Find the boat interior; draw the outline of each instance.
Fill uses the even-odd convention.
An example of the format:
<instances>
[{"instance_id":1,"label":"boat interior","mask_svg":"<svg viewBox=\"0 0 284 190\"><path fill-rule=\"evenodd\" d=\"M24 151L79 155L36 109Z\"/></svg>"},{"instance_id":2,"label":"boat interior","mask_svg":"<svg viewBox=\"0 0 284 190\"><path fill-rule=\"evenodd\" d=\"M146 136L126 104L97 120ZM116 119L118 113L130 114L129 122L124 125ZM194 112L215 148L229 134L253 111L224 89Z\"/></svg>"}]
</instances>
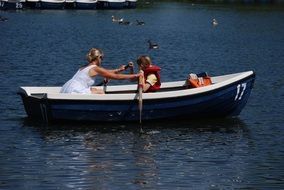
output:
<instances>
[{"instance_id":1,"label":"boat interior","mask_svg":"<svg viewBox=\"0 0 284 190\"><path fill-rule=\"evenodd\" d=\"M129 85L117 85L99 86L96 87L104 90L106 94L105 95L97 94L64 94L60 93L61 87L20 87L18 94L24 94L31 97L42 99L40 98L67 99L113 99L111 98L126 99L137 98L137 84L133 84ZM152 93L143 93L144 99L151 98L174 97L200 93L218 88L236 81L240 80L253 74L253 71L247 71L243 72L225 75L211 77L212 85L207 86L198 88L189 88L186 80L181 81L169 82L163 82L159 91Z\"/></svg>"}]
</instances>

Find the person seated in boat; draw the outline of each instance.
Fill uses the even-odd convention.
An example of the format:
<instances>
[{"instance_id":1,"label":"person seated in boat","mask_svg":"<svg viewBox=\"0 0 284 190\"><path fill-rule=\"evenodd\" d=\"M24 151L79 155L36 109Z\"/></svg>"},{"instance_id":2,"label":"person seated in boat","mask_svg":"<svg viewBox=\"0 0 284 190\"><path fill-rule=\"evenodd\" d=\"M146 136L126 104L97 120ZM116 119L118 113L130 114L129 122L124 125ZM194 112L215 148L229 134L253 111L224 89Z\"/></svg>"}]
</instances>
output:
<instances>
[{"instance_id":1,"label":"person seated in boat","mask_svg":"<svg viewBox=\"0 0 284 190\"><path fill-rule=\"evenodd\" d=\"M92 94L102 94L105 92L101 89L99 89L91 86L95 83L95 80L96 76L101 76L108 79L112 79L123 80L128 79L133 80L138 78L143 74L137 73L139 74L120 74L120 72L124 71L126 68L125 64L121 66L117 69L111 70L101 67L102 62L104 55L101 49L94 48L90 49L86 56L88 63L80 68L70 80L65 83L62 87L60 91L60 93L69 93Z\"/></svg>"},{"instance_id":2,"label":"person seated in boat","mask_svg":"<svg viewBox=\"0 0 284 190\"><path fill-rule=\"evenodd\" d=\"M143 88L143 92L155 92L159 90L161 85L160 74L160 72L161 68L155 65L153 65L151 60L149 56L143 55L138 57L137 62L140 71L143 75L143 85L142 83ZM134 66L132 62L129 63L130 67L130 73L134 73L133 68Z\"/></svg>"}]
</instances>

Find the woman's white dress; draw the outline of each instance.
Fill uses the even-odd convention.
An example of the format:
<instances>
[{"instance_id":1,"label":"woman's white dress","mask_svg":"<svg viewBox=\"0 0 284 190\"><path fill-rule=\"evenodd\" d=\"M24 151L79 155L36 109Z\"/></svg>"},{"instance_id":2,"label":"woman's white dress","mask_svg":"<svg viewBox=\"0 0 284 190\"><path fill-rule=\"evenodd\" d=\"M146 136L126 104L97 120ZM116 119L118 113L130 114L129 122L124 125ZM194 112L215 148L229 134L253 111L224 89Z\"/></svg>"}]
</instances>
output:
<instances>
[{"instance_id":1,"label":"woman's white dress","mask_svg":"<svg viewBox=\"0 0 284 190\"><path fill-rule=\"evenodd\" d=\"M95 65L91 65L89 66L77 71L75 75L68 81L64 84L60 91L60 93L74 93L87 94L91 94L91 87L95 82L95 77L90 77L89 74L89 70L97 66Z\"/></svg>"}]
</instances>

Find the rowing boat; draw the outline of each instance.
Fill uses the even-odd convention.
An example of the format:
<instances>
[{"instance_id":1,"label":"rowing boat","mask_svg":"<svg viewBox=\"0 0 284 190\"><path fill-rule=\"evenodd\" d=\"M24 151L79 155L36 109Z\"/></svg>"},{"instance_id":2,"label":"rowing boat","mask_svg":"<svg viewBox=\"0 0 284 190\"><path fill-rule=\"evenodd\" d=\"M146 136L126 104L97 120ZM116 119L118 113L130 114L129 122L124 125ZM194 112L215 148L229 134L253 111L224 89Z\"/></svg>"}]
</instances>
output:
<instances>
[{"instance_id":1,"label":"rowing boat","mask_svg":"<svg viewBox=\"0 0 284 190\"><path fill-rule=\"evenodd\" d=\"M238 116L248 101L255 78L255 73L251 71L242 72L211 77L212 85L196 88L189 88L186 81L165 82L161 84L161 88L158 92L150 93L143 93L143 111L141 116L143 121L149 120L182 118L227 117ZM138 104L139 96L137 89L137 85L115 85L106 87L106 94L71 94L59 93L61 87L20 87L17 93L21 96L25 110L29 118L38 119L46 122L62 120L93 121L139 121L140 117Z\"/></svg>"}]
</instances>

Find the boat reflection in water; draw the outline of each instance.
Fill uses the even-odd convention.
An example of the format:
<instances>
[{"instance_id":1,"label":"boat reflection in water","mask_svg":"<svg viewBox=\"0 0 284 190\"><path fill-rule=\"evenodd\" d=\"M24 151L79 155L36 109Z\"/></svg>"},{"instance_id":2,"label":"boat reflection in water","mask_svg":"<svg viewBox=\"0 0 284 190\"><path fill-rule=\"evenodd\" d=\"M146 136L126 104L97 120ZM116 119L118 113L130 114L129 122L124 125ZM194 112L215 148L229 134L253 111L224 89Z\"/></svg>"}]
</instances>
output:
<instances>
[{"instance_id":1,"label":"boat reflection in water","mask_svg":"<svg viewBox=\"0 0 284 190\"><path fill-rule=\"evenodd\" d=\"M245 123L237 118L229 119L212 119L195 121L187 119L181 120L175 120L155 121L143 123L142 130L140 125L136 123L82 123L78 124L72 123L53 124L45 126L41 123L36 123L26 120L23 128L33 133L37 133L37 139L41 139L41 143L40 152L46 152L46 159L53 164L60 163L60 170L66 170L70 171L70 168L75 168L68 177L72 177L72 181L63 178L65 185L71 185L75 181L91 187L109 185L109 178L120 177L124 184L153 187L153 189L165 174L170 174L173 170L175 173L174 177L179 179L185 176L192 176L188 180L192 180L191 184L187 184L187 186L196 185L204 180L204 176L216 183L220 181L220 175L227 175L233 169L239 179L246 179L247 164L250 160L250 157L240 155L244 152L250 152L253 146L250 141L250 132L247 128ZM47 167L46 170L51 175L58 170L53 167ZM38 158L30 153L30 161ZM53 155L57 155L61 159L55 160ZM38 153L35 147L32 151ZM61 155L65 155L63 159ZM84 174L79 175L80 172Z\"/></svg>"},{"instance_id":2,"label":"boat reflection in water","mask_svg":"<svg viewBox=\"0 0 284 190\"><path fill-rule=\"evenodd\" d=\"M98 132L107 133L125 131L131 131L136 133L145 134L152 134L159 133L163 130L169 130L186 131L194 133L207 132L237 133L242 133L248 135L249 131L248 127L244 121L237 117L229 118L205 118L201 120L200 119L182 118L174 118L161 120L145 121L141 124L134 122L106 122L80 121L62 121L55 123L45 123L28 117L24 117L22 121L23 127L31 127L39 130L40 131L49 131L48 135L49 134L55 135L59 131L69 133L70 131L79 132L84 132L85 135L89 132Z\"/></svg>"}]
</instances>

